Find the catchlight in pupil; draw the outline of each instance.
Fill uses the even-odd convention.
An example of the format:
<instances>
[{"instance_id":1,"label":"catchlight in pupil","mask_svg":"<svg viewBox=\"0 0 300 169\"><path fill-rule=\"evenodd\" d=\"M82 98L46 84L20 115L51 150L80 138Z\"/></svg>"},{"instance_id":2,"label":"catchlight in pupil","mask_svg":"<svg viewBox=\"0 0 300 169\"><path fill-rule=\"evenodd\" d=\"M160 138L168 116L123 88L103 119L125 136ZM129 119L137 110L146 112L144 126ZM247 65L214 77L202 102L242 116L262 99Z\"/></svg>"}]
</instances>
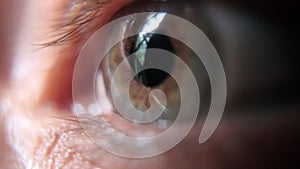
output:
<instances>
[{"instance_id":1,"label":"catchlight in pupil","mask_svg":"<svg viewBox=\"0 0 300 169\"><path fill-rule=\"evenodd\" d=\"M129 59L131 66L135 73L139 72L135 77L138 81L145 85L145 86L152 87L162 84L169 76L168 72L172 71L173 58L169 56L158 55L152 56L154 55L148 56L146 49L153 48L157 48L165 50L174 53L174 49L169 38L167 36L159 34L152 34L148 33L146 34L142 34L138 35L132 45L130 53L134 53L133 57ZM152 64L163 63L165 67L167 72L157 69L151 68L138 72L145 67Z\"/></svg>"}]
</instances>

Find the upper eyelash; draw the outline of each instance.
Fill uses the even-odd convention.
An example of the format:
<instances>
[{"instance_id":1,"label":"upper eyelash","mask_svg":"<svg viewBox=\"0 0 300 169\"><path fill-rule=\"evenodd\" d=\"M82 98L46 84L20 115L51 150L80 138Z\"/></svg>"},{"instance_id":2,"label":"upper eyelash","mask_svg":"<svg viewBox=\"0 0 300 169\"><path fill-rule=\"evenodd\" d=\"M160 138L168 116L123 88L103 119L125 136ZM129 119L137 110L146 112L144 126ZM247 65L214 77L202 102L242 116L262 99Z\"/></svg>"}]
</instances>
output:
<instances>
[{"instance_id":1,"label":"upper eyelash","mask_svg":"<svg viewBox=\"0 0 300 169\"><path fill-rule=\"evenodd\" d=\"M101 12L103 8L109 1L110 0L70 0L65 9L62 9L66 11L66 12L65 16L62 16L62 20L55 26L54 26L52 34L52 38L53 39L48 42L40 44L44 47L54 46L61 45L65 44L66 42L79 40L78 39L82 36L82 34L92 31L86 29L91 22L98 18L102 15Z\"/></svg>"}]
</instances>

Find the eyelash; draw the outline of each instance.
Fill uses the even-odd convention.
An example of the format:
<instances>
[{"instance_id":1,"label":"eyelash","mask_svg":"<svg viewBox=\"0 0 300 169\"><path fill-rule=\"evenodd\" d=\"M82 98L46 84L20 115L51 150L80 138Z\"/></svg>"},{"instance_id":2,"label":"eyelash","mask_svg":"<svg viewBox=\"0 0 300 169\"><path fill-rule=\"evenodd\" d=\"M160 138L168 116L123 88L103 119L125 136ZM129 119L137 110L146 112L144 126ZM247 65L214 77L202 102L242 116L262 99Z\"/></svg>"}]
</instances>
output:
<instances>
[{"instance_id":1,"label":"eyelash","mask_svg":"<svg viewBox=\"0 0 300 169\"><path fill-rule=\"evenodd\" d=\"M48 40L48 42L39 44L37 45L44 47L58 46L67 45L72 43L81 42L82 37L86 34L94 32L100 25L90 25L96 20L102 16L102 9L108 5L108 4L112 3L111 0L69 0L70 2L65 5L62 10L63 11L62 18L60 18L57 24L53 26L51 34L50 32L52 40ZM119 0L119 6L123 6L127 5L136 1L155 2L164 2L167 0Z\"/></svg>"},{"instance_id":2,"label":"eyelash","mask_svg":"<svg viewBox=\"0 0 300 169\"><path fill-rule=\"evenodd\" d=\"M89 0L88 2L85 0L76 0L78 1L73 1L66 6L64 10L66 14L66 15L62 17L62 23L58 23L53 29L52 34L52 38L53 39L48 42L40 44L43 47L57 46L64 45L71 41L74 42L79 41L83 35L87 33L91 32L96 28L91 28L87 29L88 26L95 20L99 18L102 14L101 12L103 8L107 3L107 0Z\"/></svg>"}]
</instances>

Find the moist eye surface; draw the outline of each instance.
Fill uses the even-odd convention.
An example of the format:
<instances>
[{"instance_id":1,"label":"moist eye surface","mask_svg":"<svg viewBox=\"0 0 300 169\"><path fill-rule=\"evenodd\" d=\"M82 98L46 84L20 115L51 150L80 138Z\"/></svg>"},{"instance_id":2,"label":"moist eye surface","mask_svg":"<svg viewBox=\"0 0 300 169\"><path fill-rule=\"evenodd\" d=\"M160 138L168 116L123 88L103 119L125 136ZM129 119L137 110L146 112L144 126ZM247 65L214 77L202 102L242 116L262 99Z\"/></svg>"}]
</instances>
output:
<instances>
[{"instance_id":1,"label":"moist eye surface","mask_svg":"<svg viewBox=\"0 0 300 169\"><path fill-rule=\"evenodd\" d=\"M169 73L172 69L173 59L168 56L158 55L160 54L153 56L148 56L146 49L151 48L157 48L169 51L170 52L174 53L174 49L171 43L169 38L166 36L158 34L147 34L143 35L138 35L133 43L130 53L134 53L134 57L130 57L129 61L131 66L131 67L137 75L135 76L136 80L137 80L146 86L151 87L153 87L161 84L170 76L167 72L160 70L152 68L147 69L140 72L139 71L148 65L152 63L164 63L165 67Z\"/></svg>"}]
</instances>

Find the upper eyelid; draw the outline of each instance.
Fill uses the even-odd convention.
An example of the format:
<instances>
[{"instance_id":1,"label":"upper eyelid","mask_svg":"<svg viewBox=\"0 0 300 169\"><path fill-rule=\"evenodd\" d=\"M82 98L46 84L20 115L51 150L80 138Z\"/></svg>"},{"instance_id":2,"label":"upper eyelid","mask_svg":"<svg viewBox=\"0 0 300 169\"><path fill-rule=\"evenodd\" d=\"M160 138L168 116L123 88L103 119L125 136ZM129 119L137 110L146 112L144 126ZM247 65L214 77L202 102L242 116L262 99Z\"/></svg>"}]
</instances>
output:
<instances>
[{"instance_id":1,"label":"upper eyelid","mask_svg":"<svg viewBox=\"0 0 300 169\"><path fill-rule=\"evenodd\" d=\"M71 0L66 3L62 9L62 14L57 24L53 26L52 37L50 41L40 44L44 47L48 47L52 46L63 45L70 41L75 41L79 39L81 35L91 30L86 30L86 29L90 23L101 16L101 12L104 7L112 1L106 0Z\"/></svg>"},{"instance_id":2,"label":"upper eyelid","mask_svg":"<svg viewBox=\"0 0 300 169\"><path fill-rule=\"evenodd\" d=\"M66 0L68 1L61 10L62 10L62 14L57 24L53 26L53 29L51 33L51 38L48 42L39 44L43 47L47 47L64 45L69 43L70 41L74 42L79 41L83 34L88 33L94 30L96 26L92 27L88 27L92 22L102 16L102 9L107 5L113 2L115 0ZM126 0L129 1L154 1L152 2L159 1L178 1L176 0ZM124 0L119 0L122 1Z\"/></svg>"}]
</instances>

